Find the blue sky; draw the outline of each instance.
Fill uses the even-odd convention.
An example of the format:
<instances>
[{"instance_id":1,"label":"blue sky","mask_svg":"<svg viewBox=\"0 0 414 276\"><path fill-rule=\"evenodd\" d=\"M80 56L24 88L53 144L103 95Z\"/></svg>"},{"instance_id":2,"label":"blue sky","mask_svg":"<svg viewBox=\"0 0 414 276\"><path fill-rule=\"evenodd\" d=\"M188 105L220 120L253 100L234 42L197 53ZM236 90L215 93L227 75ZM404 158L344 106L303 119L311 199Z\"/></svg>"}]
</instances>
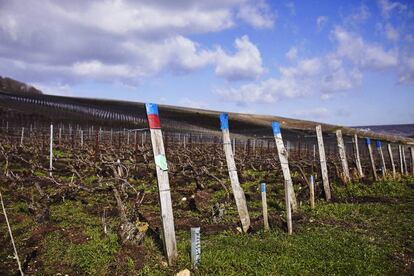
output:
<instances>
[{"instance_id":1,"label":"blue sky","mask_svg":"<svg viewBox=\"0 0 414 276\"><path fill-rule=\"evenodd\" d=\"M189 1L185 0L123 1L22 1L0 0L0 75L12 77L29 83L50 94L105 98L158 103L228 111L275 115L347 125L414 123L414 3L410 1L379 0L375 1L269 1L233 0Z\"/></svg>"}]
</instances>

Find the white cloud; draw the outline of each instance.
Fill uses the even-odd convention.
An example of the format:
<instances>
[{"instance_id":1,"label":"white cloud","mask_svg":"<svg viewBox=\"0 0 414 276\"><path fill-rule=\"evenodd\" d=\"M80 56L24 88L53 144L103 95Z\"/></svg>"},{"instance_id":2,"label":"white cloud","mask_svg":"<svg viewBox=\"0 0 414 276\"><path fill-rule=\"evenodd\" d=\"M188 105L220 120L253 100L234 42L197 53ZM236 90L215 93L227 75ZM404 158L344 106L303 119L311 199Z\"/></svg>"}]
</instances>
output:
<instances>
[{"instance_id":1,"label":"white cloud","mask_svg":"<svg viewBox=\"0 0 414 276\"><path fill-rule=\"evenodd\" d=\"M270 8L264 0L260 0L258 1L253 1L240 7L240 8L237 14L237 17L242 20L256 28L269 28L273 27L276 16L275 12L270 9Z\"/></svg>"},{"instance_id":2,"label":"white cloud","mask_svg":"<svg viewBox=\"0 0 414 276\"><path fill-rule=\"evenodd\" d=\"M326 16L318 16L316 22L318 31L320 32L323 28L327 22L328 21L328 17Z\"/></svg>"},{"instance_id":3,"label":"white cloud","mask_svg":"<svg viewBox=\"0 0 414 276\"><path fill-rule=\"evenodd\" d=\"M288 60L292 61L297 59L298 51L299 50L295 47L291 47L285 55L288 59Z\"/></svg>"},{"instance_id":4,"label":"white cloud","mask_svg":"<svg viewBox=\"0 0 414 276\"><path fill-rule=\"evenodd\" d=\"M297 111L292 114L295 118L296 117L303 119L323 119L328 117L332 115L327 108L323 107L318 107L309 109L303 110L301 110Z\"/></svg>"},{"instance_id":5,"label":"white cloud","mask_svg":"<svg viewBox=\"0 0 414 276\"><path fill-rule=\"evenodd\" d=\"M206 49L186 36L190 35L216 32L233 27L241 20L254 27L265 28L274 26L275 14L264 0L257 4L251 0L189 1L166 1L162 0L142 1L117 0L111 1L55 1L47 0L26 2L6 0L1 3L0 17L0 59L8 59L8 65L0 64L0 68L3 73L37 81L46 78L38 72L49 72L49 79L66 82L79 80L83 78L99 78L111 81L117 80L139 81L143 78L159 74L166 71L183 73L201 69L209 65L215 66L219 75L229 79L251 78L262 72L260 52L250 41L242 39L233 59L222 50ZM224 60L227 56L230 64L227 69ZM245 66L254 66L249 73ZM236 58L243 59L236 62Z\"/></svg>"},{"instance_id":6,"label":"white cloud","mask_svg":"<svg viewBox=\"0 0 414 276\"><path fill-rule=\"evenodd\" d=\"M225 78L229 80L254 79L256 78L264 72L264 68L262 66L262 60L260 52L256 46L252 44L247 36L244 36L235 40L235 47L238 51L233 55L226 54L222 49L218 49L216 56L216 67L215 71L217 75Z\"/></svg>"},{"instance_id":7,"label":"white cloud","mask_svg":"<svg viewBox=\"0 0 414 276\"><path fill-rule=\"evenodd\" d=\"M180 106L196 108L205 109L209 107L209 105L204 102L200 101L193 100L187 97L180 99L179 104Z\"/></svg>"},{"instance_id":8,"label":"white cloud","mask_svg":"<svg viewBox=\"0 0 414 276\"><path fill-rule=\"evenodd\" d=\"M333 37L337 44L337 51L338 55L347 59L357 66L362 68L366 68L374 70L382 70L398 65L398 52L394 50L385 50L381 45L365 42L362 37L354 33L348 31L341 27L336 26L332 32Z\"/></svg>"},{"instance_id":9,"label":"white cloud","mask_svg":"<svg viewBox=\"0 0 414 276\"><path fill-rule=\"evenodd\" d=\"M385 26L385 32L386 38L392 41L398 41L399 39L399 32L389 23L388 22Z\"/></svg>"},{"instance_id":10,"label":"white cloud","mask_svg":"<svg viewBox=\"0 0 414 276\"><path fill-rule=\"evenodd\" d=\"M397 1L393 2L394 1L383 0L379 0L378 3L381 10L382 16L387 19L390 18L391 14L395 10L399 12L402 12L406 10L407 8L407 6Z\"/></svg>"}]
</instances>

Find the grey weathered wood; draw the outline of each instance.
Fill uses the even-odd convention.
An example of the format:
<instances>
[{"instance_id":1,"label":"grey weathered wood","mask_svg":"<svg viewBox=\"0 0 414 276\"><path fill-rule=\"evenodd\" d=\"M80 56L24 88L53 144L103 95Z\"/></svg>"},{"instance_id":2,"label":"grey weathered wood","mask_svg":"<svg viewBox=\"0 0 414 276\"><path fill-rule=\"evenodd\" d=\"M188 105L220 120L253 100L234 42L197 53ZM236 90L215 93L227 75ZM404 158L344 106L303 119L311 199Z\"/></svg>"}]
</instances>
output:
<instances>
[{"instance_id":1,"label":"grey weathered wood","mask_svg":"<svg viewBox=\"0 0 414 276\"><path fill-rule=\"evenodd\" d=\"M354 146L355 152L354 150L356 164L359 176L361 177L359 178L363 178L364 176L364 174L362 168L360 157L359 149L358 138L357 134L354 134L354 140L353 138Z\"/></svg>"},{"instance_id":2,"label":"grey weathered wood","mask_svg":"<svg viewBox=\"0 0 414 276\"><path fill-rule=\"evenodd\" d=\"M315 198L314 181L314 176L312 175L311 174L309 184L310 194L309 192L310 196L310 205L311 209L314 209L315 207Z\"/></svg>"},{"instance_id":3,"label":"grey weathered wood","mask_svg":"<svg viewBox=\"0 0 414 276\"><path fill-rule=\"evenodd\" d=\"M398 145L399 154L399 158L400 162L399 161L400 167L400 173L403 174L404 172L403 161L402 150L402 146L400 145Z\"/></svg>"},{"instance_id":4,"label":"grey weathered wood","mask_svg":"<svg viewBox=\"0 0 414 276\"><path fill-rule=\"evenodd\" d=\"M49 160L49 176L52 176L53 164L53 124L51 124L50 127L50 146L49 151L50 149Z\"/></svg>"},{"instance_id":5,"label":"grey weathered wood","mask_svg":"<svg viewBox=\"0 0 414 276\"><path fill-rule=\"evenodd\" d=\"M371 142L369 138L366 138L366 142L369 154L369 157L372 171L374 180L377 181L378 179L376 171L376 168L374 159L372 151Z\"/></svg>"},{"instance_id":6,"label":"grey weathered wood","mask_svg":"<svg viewBox=\"0 0 414 276\"><path fill-rule=\"evenodd\" d=\"M178 255L177 251L175 231L171 196L170 191L170 187L168 173L168 169L163 169L158 165L156 165L156 169L158 185L162 224L164 245L168 260L168 264L172 265L176 259ZM151 140L154 157L155 158L158 156L165 156L165 152L163 140L162 132L160 128L151 128L150 130ZM147 106L147 114L150 107Z\"/></svg>"},{"instance_id":7,"label":"grey weathered wood","mask_svg":"<svg viewBox=\"0 0 414 276\"><path fill-rule=\"evenodd\" d=\"M223 146L226 158L229 175L233 193L236 203L237 208L241 222L242 226L244 232L247 232L250 227L250 219L248 211L245 197L245 193L240 185L233 153L231 143L229 129L222 129L223 139Z\"/></svg>"},{"instance_id":8,"label":"grey weathered wood","mask_svg":"<svg viewBox=\"0 0 414 276\"><path fill-rule=\"evenodd\" d=\"M377 147L377 150L380 156L382 165L382 176L385 177L386 173L386 166L384 156L382 149L382 145L380 143Z\"/></svg>"},{"instance_id":9,"label":"grey weathered wood","mask_svg":"<svg viewBox=\"0 0 414 276\"><path fill-rule=\"evenodd\" d=\"M80 137L81 147L83 147L84 139L83 131L81 128L80 133Z\"/></svg>"},{"instance_id":10,"label":"grey weathered wood","mask_svg":"<svg viewBox=\"0 0 414 276\"><path fill-rule=\"evenodd\" d=\"M266 183L261 183L260 190L261 190L262 206L263 214L264 230L267 231L269 230L269 228L268 213L267 200Z\"/></svg>"},{"instance_id":11,"label":"grey weathered wood","mask_svg":"<svg viewBox=\"0 0 414 276\"><path fill-rule=\"evenodd\" d=\"M24 136L24 127L22 127L21 132L20 146L23 146Z\"/></svg>"},{"instance_id":12,"label":"grey weathered wood","mask_svg":"<svg viewBox=\"0 0 414 276\"><path fill-rule=\"evenodd\" d=\"M396 176L396 171L395 164L394 162L392 149L391 144L388 144L387 147L390 160L392 170L393 174L393 178L397 177Z\"/></svg>"},{"instance_id":13,"label":"grey weathered wood","mask_svg":"<svg viewBox=\"0 0 414 276\"><path fill-rule=\"evenodd\" d=\"M402 155L404 170L405 174L408 174L407 162L406 160L405 151L405 147L406 146L402 145Z\"/></svg>"},{"instance_id":14,"label":"grey weathered wood","mask_svg":"<svg viewBox=\"0 0 414 276\"><path fill-rule=\"evenodd\" d=\"M412 146L410 147L411 163L411 172L413 176L414 174L414 146Z\"/></svg>"},{"instance_id":15,"label":"grey weathered wood","mask_svg":"<svg viewBox=\"0 0 414 276\"><path fill-rule=\"evenodd\" d=\"M341 130L337 130L336 132L337 142L340 158L342 167L343 177L343 178L345 182L349 182L350 181L350 177L347 159L346 155L346 151L343 139Z\"/></svg>"},{"instance_id":16,"label":"grey weathered wood","mask_svg":"<svg viewBox=\"0 0 414 276\"><path fill-rule=\"evenodd\" d=\"M321 171L323 184L326 200L329 201L331 200L331 194L329 181L327 165L325 153L324 144L321 125L317 125L316 128L317 137L319 154L320 160Z\"/></svg>"},{"instance_id":17,"label":"grey weathered wood","mask_svg":"<svg viewBox=\"0 0 414 276\"><path fill-rule=\"evenodd\" d=\"M289 201L292 206L293 213L294 212L296 212L298 207L297 206L297 202L295 193L293 187L293 183L291 177L288 160L288 153L284 145L282 137L280 130L279 123L275 122L273 122L273 128L275 143L277 148L279 160L282 168L282 172L284 177L285 182L290 188L288 191L290 196L290 200ZM277 124L278 131L275 131L275 124Z\"/></svg>"},{"instance_id":18,"label":"grey weathered wood","mask_svg":"<svg viewBox=\"0 0 414 276\"><path fill-rule=\"evenodd\" d=\"M291 200L291 191L290 193L291 186L291 182L290 184L288 180L285 180L285 186L284 184L285 192L285 200L286 212L286 216L288 232L289 235L292 235L293 231L292 220L292 213L291 209L292 203L290 202Z\"/></svg>"}]
</instances>

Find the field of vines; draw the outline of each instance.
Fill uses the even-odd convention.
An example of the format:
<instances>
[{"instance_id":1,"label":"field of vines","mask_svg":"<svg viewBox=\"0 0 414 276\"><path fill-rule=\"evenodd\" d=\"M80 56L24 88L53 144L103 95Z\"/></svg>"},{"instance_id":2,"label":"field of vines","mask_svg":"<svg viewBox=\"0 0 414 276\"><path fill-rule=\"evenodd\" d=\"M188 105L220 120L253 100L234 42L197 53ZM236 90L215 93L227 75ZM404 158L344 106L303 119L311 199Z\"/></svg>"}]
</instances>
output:
<instances>
[{"instance_id":1,"label":"field of vines","mask_svg":"<svg viewBox=\"0 0 414 276\"><path fill-rule=\"evenodd\" d=\"M190 227L201 227L201 263L194 273L202 275L329 274L379 275L390 274L409 274L414 272L414 214L414 181L409 147L402 147L403 154L399 153L397 144L392 144L395 173L393 174L389 152L383 151L386 170L383 174L382 158L374 145L373 156L379 181L374 180L367 147L361 136L358 143L364 178L358 174L354 144L351 135L344 138L351 181L344 180L335 134L324 132L325 148L332 198L328 203L325 199L315 131L282 130L294 189L299 207L292 215L293 235L287 235L284 179L274 138L270 135L231 134L235 161L241 186L244 192L251 221L249 232L243 234L233 194L217 118L217 131L206 132L180 129L164 131L163 136L168 164L168 171L179 257L173 265L168 265L164 252L156 171L149 130L143 124L136 127L120 127L104 125L55 122L53 130L52 167L50 171L50 122L31 120L26 116L2 119L0 131L0 189L23 274L49 275L172 275L184 269L191 269L190 252ZM14 275L19 273L5 216L0 215L0 275ZM267 183L267 196L270 230L264 232L260 183ZM315 180L315 208L310 207L310 176ZM386 148L388 144L384 140L381 147Z\"/></svg>"}]
</instances>

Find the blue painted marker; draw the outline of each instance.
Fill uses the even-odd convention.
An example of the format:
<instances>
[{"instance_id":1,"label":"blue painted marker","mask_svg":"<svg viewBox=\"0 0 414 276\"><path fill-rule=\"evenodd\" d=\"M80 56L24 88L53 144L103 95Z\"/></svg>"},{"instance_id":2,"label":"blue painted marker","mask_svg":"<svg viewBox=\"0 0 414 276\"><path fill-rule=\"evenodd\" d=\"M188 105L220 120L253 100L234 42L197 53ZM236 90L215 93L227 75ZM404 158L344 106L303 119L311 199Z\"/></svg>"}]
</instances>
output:
<instances>
[{"instance_id":1,"label":"blue painted marker","mask_svg":"<svg viewBox=\"0 0 414 276\"><path fill-rule=\"evenodd\" d=\"M266 183L261 183L261 191L262 193L266 192Z\"/></svg>"},{"instance_id":2,"label":"blue painted marker","mask_svg":"<svg viewBox=\"0 0 414 276\"><path fill-rule=\"evenodd\" d=\"M221 112L220 117L221 130L229 129L228 118L228 114L226 113L222 113Z\"/></svg>"},{"instance_id":3,"label":"blue painted marker","mask_svg":"<svg viewBox=\"0 0 414 276\"><path fill-rule=\"evenodd\" d=\"M275 136L279 136L281 135L280 124L279 122L272 122L272 125L273 133Z\"/></svg>"},{"instance_id":4,"label":"blue painted marker","mask_svg":"<svg viewBox=\"0 0 414 276\"><path fill-rule=\"evenodd\" d=\"M371 142L370 138L365 138L367 146L368 145L372 144L371 143Z\"/></svg>"},{"instance_id":5,"label":"blue painted marker","mask_svg":"<svg viewBox=\"0 0 414 276\"><path fill-rule=\"evenodd\" d=\"M381 146L381 141L380 140L376 140L376 148L380 148Z\"/></svg>"}]
</instances>

